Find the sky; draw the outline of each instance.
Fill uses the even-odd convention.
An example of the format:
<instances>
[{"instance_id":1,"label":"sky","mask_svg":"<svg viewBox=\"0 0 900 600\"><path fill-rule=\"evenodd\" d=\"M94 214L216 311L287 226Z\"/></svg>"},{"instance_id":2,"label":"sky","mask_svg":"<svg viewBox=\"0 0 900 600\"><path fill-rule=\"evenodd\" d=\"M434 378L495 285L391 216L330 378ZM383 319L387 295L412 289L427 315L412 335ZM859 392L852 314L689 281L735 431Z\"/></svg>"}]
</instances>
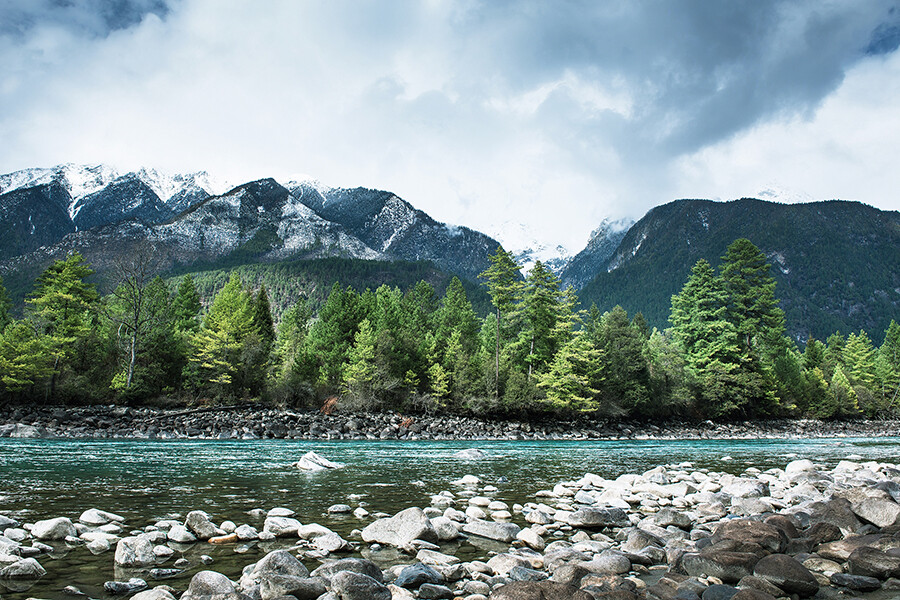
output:
<instances>
[{"instance_id":1,"label":"sky","mask_svg":"<svg viewBox=\"0 0 900 600\"><path fill-rule=\"evenodd\" d=\"M0 0L0 172L65 163L108 163L122 170L152 167L172 172L206 171L235 184L268 176L282 181L306 176L334 186L388 189L439 220L493 233L520 223L541 242L579 250L603 219L640 218L652 207L679 198L777 197L787 201L845 198L892 210L900 209L900 0L728 1L706 0L602 1L402 0Z\"/></svg>"}]
</instances>

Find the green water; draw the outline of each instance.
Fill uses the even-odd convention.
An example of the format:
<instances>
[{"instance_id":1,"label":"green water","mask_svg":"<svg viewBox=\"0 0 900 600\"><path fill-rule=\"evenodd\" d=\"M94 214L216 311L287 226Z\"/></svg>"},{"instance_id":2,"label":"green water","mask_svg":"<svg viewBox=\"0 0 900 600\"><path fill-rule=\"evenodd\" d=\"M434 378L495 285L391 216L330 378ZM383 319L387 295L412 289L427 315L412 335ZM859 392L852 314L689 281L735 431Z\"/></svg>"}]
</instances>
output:
<instances>
[{"instance_id":1,"label":"green water","mask_svg":"<svg viewBox=\"0 0 900 600\"><path fill-rule=\"evenodd\" d=\"M282 506L293 509L302 523L318 522L345 535L369 522L350 517L325 516L326 507L336 503L363 504L367 511L393 513L410 506L428 506L431 494L454 489L450 482L470 473L499 489L489 495L510 504L532 500L534 492L590 472L611 478L627 472L641 472L661 464L691 462L693 467L737 473L748 467L781 467L794 458L808 458L830 467L848 456L895 462L900 454L900 438L842 438L806 440L759 440L540 442L394 442L211 441L0 440L0 513L26 523L59 515L76 519L83 510L94 507L126 516L126 530L138 529L164 518L181 518L192 509L208 511L217 523L228 519L262 528L262 522L248 517L249 509ZM94 598L103 598L102 582L134 574L114 571L112 551L95 557L83 547L68 548L59 543L55 554L38 558L49 574L28 590L5 590L0 582L2 599L63 598L61 588L73 584ZM183 590L194 572L210 567L236 579L241 569L275 547L291 546L286 540L273 545L223 546L200 544L180 549L163 567L184 555L195 565L181 577L164 582ZM344 469L308 474L289 465L310 450L347 465ZM491 547L462 544L446 548L469 559L484 556ZM453 453L466 448L479 448L488 455L482 460L459 460ZM371 557L385 564L399 559L388 551ZM199 564L198 556L205 552L217 561L209 567Z\"/></svg>"}]
</instances>

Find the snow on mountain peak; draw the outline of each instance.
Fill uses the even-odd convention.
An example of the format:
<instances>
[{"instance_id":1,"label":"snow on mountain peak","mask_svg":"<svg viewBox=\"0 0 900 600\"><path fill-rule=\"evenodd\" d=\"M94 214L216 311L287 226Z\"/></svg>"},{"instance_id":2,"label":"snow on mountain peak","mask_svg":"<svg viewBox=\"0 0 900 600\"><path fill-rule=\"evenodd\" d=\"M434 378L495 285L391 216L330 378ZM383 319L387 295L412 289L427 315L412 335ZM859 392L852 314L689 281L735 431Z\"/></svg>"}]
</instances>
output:
<instances>
[{"instance_id":1,"label":"snow on mountain peak","mask_svg":"<svg viewBox=\"0 0 900 600\"><path fill-rule=\"evenodd\" d=\"M802 190L792 189L782 185L777 182L769 182L753 196L759 199L787 204L802 203L806 203L814 201L813 197Z\"/></svg>"},{"instance_id":2,"label":"snow on mountain peak","mask_svg":"<svg viewBox=\"0 0 900 600\"><path fill-rule=\"evenodd\" d=\"M539 261L558 274L572 255L571 251L563 245L553 245L542 241L527 224L506 221L488 231L489 235L500 242L505 249L513 253L522 268L522 272L529 272L536 262Z\"/></svg>"}]
</instances>

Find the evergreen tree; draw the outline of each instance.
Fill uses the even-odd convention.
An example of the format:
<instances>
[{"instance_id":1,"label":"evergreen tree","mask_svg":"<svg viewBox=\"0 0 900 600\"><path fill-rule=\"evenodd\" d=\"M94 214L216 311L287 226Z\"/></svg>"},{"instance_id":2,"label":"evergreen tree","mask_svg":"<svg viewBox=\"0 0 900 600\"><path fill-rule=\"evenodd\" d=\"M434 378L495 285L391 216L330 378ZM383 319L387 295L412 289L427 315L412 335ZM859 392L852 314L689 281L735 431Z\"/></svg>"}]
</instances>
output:
<instances>
[{"instance_id":1,"label":"evergreen tree","mask_svg":"<svg viewBox=\"0 0 900 600\"><path fill-rule=\"evenodd\" d=\"M859 408L857 400L857 394L847 378L841 365L837 365L829 387L829 403L823 412L822 416L826 418L840 418L849 416L853 416L859 413Z\"/></svg>"},{"instance_id":2,"label":"evergreen tree","mask_svg":"<svg viewBox=\"0 0 900 600\"><path fill-rule=\"evenodd\" d=\"M319 311L319 317L311 329L307 339L307 349L305 353L310 359L305 370L305 376L309 379L334 388L338 387L343 380L342 373L343 366L346 362L349 350L354 343L356 333L362 320L368 317L360 295L351 288L343 289L335 282L325 303Z\"/></svg>"},{"instance_id":3,"label":"evergreen tree","mask_svg":"<svg viewBox=\"0 0 900 600\"><path fill-rule=\"evenodd\" d=\"M77 340L88 336L96 320L97 293L93 285L83 281L94 272L76 251L63 260L57 260L38 277L34 291L26 300L29 319L34 323L39 335L47 336L47 350L52 357L53 367L47 392L50 397L55 394L57 381L75 354Z\"/></svg>"},{"instance_id":4,"label":"evergreen tree","mask_svg":"<svg viewBox=\"0 0 900 600\"><path fill-rule=\"evenodd\" d=\"M519 266L516 262L513 254L504 250L499 245L494 254L488 256L492 265L478 276L484 280L496 311L495 358L494 396L499 398L500 366L501 337L503 318L518 302L521 285L519 277Z\"/></svg>"},{"instance_id":5,"label":"evergreen tree","mask_svg":"<svg viewBox=\"0 0 900 600\"><path fill-rule=\"evenodd\" d=\"M584 335L577 334L559 350L546 373L538 375L538 386L546 391L546 401L552 408L568 412L593 412L600 408L598 387L602 382L601 366L602 352L593 346Z\"/></svg>"},{"instance_id":6,"label":"evergreen tree","mask_svg":"<svg viewBox=\"0 0 900 600\"><path fill-rule=\"evenodd\" d=\"M21 393L52 374L54 357L49 348L49 337L39 336L27 320L10 322L0 333L0 382L7 393Z\"/></svg>"},{"instance_id":7,"label":"evergreen tree","mask_svg":"<svg viewBox=\"0 0 900 600\"><path fill-rule=\"evenodd\" d=\"M826 379L830 381L833 376L836 367L844 364L843 353L846 341L838 331L826 338L826 346L823 355L822 370Z\"/></svg>"},{"instance_id":8,"label":"evergreen tree","mask_svg":"<svg viewBox=\"0 0 900 600\"><path fill-rule=\"evenodd\" d=\"M846 372L852 382L870 389L874 389L876 376L875 367L875 350L867 334L861 330L858 335L851 333L848 337L843 352L843 363L846 368Z\"/></svg>"},{"instance_id":9,"label":"evergreen tree","mask_svg":"<svg viewBox=\"0 0 900 600\"><path fill-rule=\"evenodd\" d=\"M354 337L354 343L348 354L347 364L343 370L343 381L346 390L364 396L372 393L372 389L377 377L377 368L375 362L377 336L368 318L362 320Z\"/></svg>"},{"instance_id":10,"label":"evergreen tree","mask_svg":"<svg viewBox=\"0 0 900 600\"><path fill-rule=\"evenodd\" d=\"M172 305L173 318L176 330L184 332L195 332L199 327L199 321L198 317L202 307L199 294L196 287L193 279L189 273L183 277L177 289Z\"/></svg>"},{"instance_id":11,"label":"evergreen tree","mask_svg":"<svg viewBox=\"0 0 900 600\"><path fill-rule=\"evenodd\" d=\"M784 337L784 313L778 306L778 301L775 297L776 282L770 273L770 268L763 253L747 239L741 238L730 244L723 259L721 270L723 286L727 299L727 318L735 327L740 337L744 353L756 352L759 357L764 359L776 352Z\"/></svg>"},{"instance_id":12,"label":"evergreen tree","mask_svg":"<svg viewBox=\"0 0 900 600\"><path fill-rule=\"evenodd\" d=\"M877 378L880 386L882 398L886 406L890 410L895 411L900 399L900 326L893 319L885 333L884 340L878 352L876 359L876 366Z\"/></svg>"},{"instance_id":13,"label":"evergreen tree","mask_svg":"<svg viewBox=\"0 0 900 600\"><path fill-rule=\"evenodd\" d=\"M557 340L554 335L559 317L559 305L561 300L560 279L543 265L541 261L537 261L526 278L522 295L521 312L523 327L519 337L519 345L524 362L527 366L527 375L529 379L535 371L543 371L557 352Z\"/></svg>"},{"instance_id":14,"label":"evergreen tree","mask_svg":"<svg viewBox=\"0 0 900 600\"><path fill-rule=\"evenodd\" d=\"M597 347L602 350L605 358L603 365L604 383L602 389L602 395L605 403L621 407L625 412L634 416L648 417L654 414L659 406L650 402L650 373L645 357L645 339L640 330L632 325L625 310L618 305L602 316L598 333Z\"/></svg>"},{"instance_id":15,"label":"evergreen tree","mask_svg":"<svg viewBox=\"0 0 900 600\"><path fill-rule=\"evenodd\" d=\"M305 299L302 298L286 310L278 327L274 350L276 370L275 379L280 382L288 383L292 382L297 383L299 378L298 362L300 358L309 329L309 321L311 317L311 312Z\"/></svg>"},{"instance_id":16,"label":"evergreen tree","mask_svg":"<svg viewBox=\"0 0 900 600\"><path fill-rule=\"evenodd\" d=\"M271 345L274 341L276 336L268 294L265 285L261 285L254 300L253 309L253 322L264 343Z\"/></svg>"},{"instance_id":17,"label":"evergreen tree","mask_svg":"<svg viewBox=\"0 0 900 600\"><path fill-rule=\"evenodd\" d=\"M250 295L245 290L238 274L233 272L229 280L216 296L204 318L200 329L193 339L193 354L190 360L197 364L203 381L207 381L213 385L215 391L224 395L241 394L244 372L243 356L244 345L249 336L256 332L253 320L253 309Z\"/></svg>"},{"instance_id":18,"label":"evergreen tree","mask_svg":"<svg viewBox=\"0 0 900 600\"><path fill-rule=\"evenodd\" d=\"M12 319L10 315L10 311L12 307L12 303L9 298L7 291L3 284L3 280L0 276L0 333L11 323Z\"/></svg>"},{"instance_id":19,"label":"evergreen tree","mask_svg":"<svg viewBox=\"0 0 900 600\"><path fill-rule=\"evenodd\" d=\"M825 345L814 338L810 337L807 342L803 357L803 368L810 370L814 368L822 368L825 358Z\"/></svg>"}]
</instances>

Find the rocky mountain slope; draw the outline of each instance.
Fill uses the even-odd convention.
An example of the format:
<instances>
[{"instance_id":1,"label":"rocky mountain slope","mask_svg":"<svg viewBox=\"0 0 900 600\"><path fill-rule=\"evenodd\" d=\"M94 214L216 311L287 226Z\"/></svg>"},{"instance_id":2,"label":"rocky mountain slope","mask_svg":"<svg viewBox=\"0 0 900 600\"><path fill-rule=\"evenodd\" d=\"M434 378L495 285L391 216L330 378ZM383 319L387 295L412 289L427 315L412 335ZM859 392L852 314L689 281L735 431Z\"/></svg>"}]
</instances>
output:
<instances>
[{"instance_id":1,"label":"rocky mountain slope","mask_svg":"<svg viewBox=\"0 0 900 600\"><path fill-rule=\"evenodd\" d=\"M294 258L340 257L382 260L430 261L443 270L471 280L488 266L487 257L499 243L475 230L441 224L392 193L377 190L332 188L306 181L280 184L271 178L248 182L221 194L206 174L166 176L148 169L121 175L106 167L80 167L65 165L51 169L33 169L0 176L0 214L4 236L0 240L0 274L20 296L42 269L71 250L79 250L100 273L113 269L120 257L151 248L160 269L197 265L206 268L260 261L271 262Z\"/></svg>"},{"instance_id":2,"label":"rocky mountain slope","mask_svg":"<svg viewBox=\"0 0 900 600\"><path fill-rule=\"evenodd\" d=\"M754 199L743 199L732 201L680 200L656 207L627 231L620 244L593 279L579 293L586 307L593 302L605 310L619 303L631 313L641 311L653 326L666 327L671 296L681 290L695 262L703 257L716 266L732 240L746 236L769 257L777 284L776 293L786 314L789 334L801 341L811 335L821 339L838 330L845 334L863 329L879 340L891 319L900 317L900 212L879 210L857 202L834 201L793 204L782 204Z\"/></svg>"}]
</instances>

